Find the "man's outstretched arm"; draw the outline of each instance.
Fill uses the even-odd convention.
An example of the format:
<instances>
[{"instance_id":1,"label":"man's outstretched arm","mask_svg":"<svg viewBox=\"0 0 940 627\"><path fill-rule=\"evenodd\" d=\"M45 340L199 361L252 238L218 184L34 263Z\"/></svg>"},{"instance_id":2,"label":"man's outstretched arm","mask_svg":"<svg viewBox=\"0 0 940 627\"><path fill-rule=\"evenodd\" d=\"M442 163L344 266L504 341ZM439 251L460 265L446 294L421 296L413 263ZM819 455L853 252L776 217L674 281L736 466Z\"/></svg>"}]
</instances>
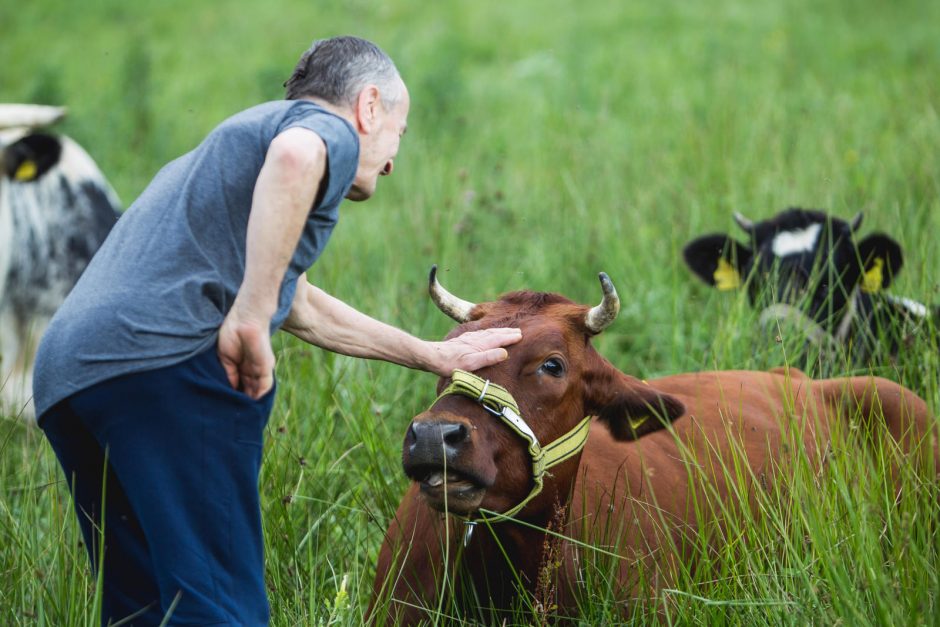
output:
<instances>
[{"instance_id":1,"label":"man's outstretched arm","mask_svg":"<svg viewBox=\"0 0 940 627\"><path fill-rule=\"evenodd\" d=\"M456 369L472 371L506 360L508 354L503 347L519 341L522 336L520 330L515 328L495 328L467 333L447 341L425 341L394 327L371 318L309 283L304 275L298 279L296 293L290 315L282 328L310 344L348 356L382 360L448 377Z\"/></svg>"}]
</instances>

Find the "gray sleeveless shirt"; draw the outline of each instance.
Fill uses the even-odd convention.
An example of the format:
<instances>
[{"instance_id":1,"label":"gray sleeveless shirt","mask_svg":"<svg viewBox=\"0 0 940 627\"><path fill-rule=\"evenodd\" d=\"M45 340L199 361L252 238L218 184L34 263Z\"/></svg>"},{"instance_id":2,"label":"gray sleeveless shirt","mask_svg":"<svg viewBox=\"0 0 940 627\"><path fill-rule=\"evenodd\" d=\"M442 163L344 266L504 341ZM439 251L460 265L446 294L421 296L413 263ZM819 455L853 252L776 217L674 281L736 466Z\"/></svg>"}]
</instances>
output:
<instances>
[{"instance_id":1,"label":"gray sleeveless shirt","mask_svg":"<svg viewBox=\"0 0 940 627\"><path fill-rule=\"evenodd\" d=\"M325 143L328 159L327 172L280 288L278 307L271 326L272 333L286 320L293 299L296 279L318 259L338 219L338 207L352 184L358 165L359 144L357 132L345 120L308 101L274 101L257 106L230 117L213 130L197 148L166 165L120 219L50 323L41 341L34 367L34 400L38 417L64 398L99 382L121 375L173 365L204 351L216 342L218 329L231 306L244 275L247 228L254 186L272 139L287 128L300 127L315 131Z\"/></svg>"}]
</instances>

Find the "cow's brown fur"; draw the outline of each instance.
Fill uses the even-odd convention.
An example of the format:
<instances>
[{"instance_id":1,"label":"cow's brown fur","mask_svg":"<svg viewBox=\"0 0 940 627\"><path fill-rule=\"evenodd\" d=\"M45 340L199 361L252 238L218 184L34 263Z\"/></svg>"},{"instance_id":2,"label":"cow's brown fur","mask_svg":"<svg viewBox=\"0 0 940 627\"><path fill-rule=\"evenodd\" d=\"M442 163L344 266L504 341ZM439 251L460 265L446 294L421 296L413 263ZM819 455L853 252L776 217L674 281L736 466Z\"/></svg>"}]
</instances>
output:
<instances>
[{"instance_id":1,"label":"cow's brown fur","mask_svg":"<svg viewBox=\"0 0 940 627\"><path fill-rule=\"evenodd\" d=\"M585 415L597 415L582 455L552 469L542 492L515 517L527 525L504 521L476 531L468 547L462 549L463 523L430 507L413 481L391 523L380 553L370 614L374 620L411 623L432 617L442 595L472 593L480 605L491 608L490 621L517 603L520 585L535 598L548 595L563 614L574 610L572 594L582 576L575 544L559 546L534 527L550 527L560 504L569 508L563 535L615 547L620 556L618 578L623 599L644 595L644 589L669 583L670 561L682 553L666 549L696 538L705 524L721 517L707 502L732 505L744 501L730 477L741 472L722 468L746 458L748 485L769 489L793 452L801 447L815 469L821 467L835 419L886 420L887 430L907 453L925 448L936 472L940 472L932 414L921 397L893 382L871 376L813 381L796 369L761 372L730 371L681 374L644 382L619 372L593 349L583 319L587 308L556 295L517 291L496 302L478 305L455 333L492 326L519 326L524 340L509 349L509 360L477 373L507 388L543 444L555 440ZM531 466L522 441L470 399L447 395L414 420L465 424L471 431L469 442L452 467L488 486L480 507L504 512L529 494ZM568 368L564 377L554 378L538 370L548 357L564 358ZM644 561L654 579L640 583L635 579L637 559ZM654 414L634 433L626 418ZM445 584L445 569L457 575ZM554 577L554 589L546 583L546 573ZM462 566L452 570L458 555Z\"/></svg>"}]
</instances>

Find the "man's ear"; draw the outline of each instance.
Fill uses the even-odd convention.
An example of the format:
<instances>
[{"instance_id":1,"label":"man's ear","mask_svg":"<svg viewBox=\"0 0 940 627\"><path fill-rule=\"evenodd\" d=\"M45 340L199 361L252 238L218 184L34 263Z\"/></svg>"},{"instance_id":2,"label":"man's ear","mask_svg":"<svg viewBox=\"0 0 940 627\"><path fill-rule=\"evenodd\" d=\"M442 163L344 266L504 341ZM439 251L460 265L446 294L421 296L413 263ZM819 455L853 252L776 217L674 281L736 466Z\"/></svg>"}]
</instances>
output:
<instances>
[{"instance_id":1,"label":"man's ear","mask_svg":"<svg viewBox=\"0 0 940 627\"><path fill-rule=\"evenodd\" d=\"M900 271L903 264L903 255L900 245L890 237L881 233L875 233L867 237L858 244L858 252L863 272L861 280L861 286L863 291L871 293L877 292L888 287L894 278Z\"/></svg>"},{"instance_id":2,"label":"man's ear","mask_svg":"<svg viewBox=\"0 0 940 627\"><path fill-rule=\"evenodd\" d=\"M648 384L618 371L607 363L602 375L587 378L585 405L588 414L597 416L606 425L616 440L633 440L647 434L661 429L684 414L685 405L675 397L657 390Z\"/></svg>"},{"instance_id":3,"label":"man's ear","mask_svg":"<svg viewBox=\"0 0 940 627\"><path fill-rule=\"evenodd\" d=\"M356 101L355 112L360 132L364 134L371 133L377 122L378 108L382 106L379 89L376 85L368 84L360 92Z\"/></svg>"},{"instance_id":4,"label":"man's ear","mask_svg":"<svg viewBox=\"0 0 940 627\"><path fill-rule=\"evenodd\" d=\"M683 248L683 256L687 265L700 279L722 291L735 289L743 285L743 269L752 258L752 250L725 234L711 234L692 240Z\"/></svg>"}]
</instances>

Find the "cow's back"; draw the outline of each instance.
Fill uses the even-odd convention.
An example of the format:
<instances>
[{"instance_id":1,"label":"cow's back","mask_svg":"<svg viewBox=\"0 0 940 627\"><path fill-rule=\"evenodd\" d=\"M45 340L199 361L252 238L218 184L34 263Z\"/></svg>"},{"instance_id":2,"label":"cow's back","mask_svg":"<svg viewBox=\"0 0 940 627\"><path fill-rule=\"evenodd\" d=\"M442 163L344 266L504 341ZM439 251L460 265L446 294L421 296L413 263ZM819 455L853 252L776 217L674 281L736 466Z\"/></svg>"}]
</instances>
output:
<instances>
[{"instance_id":1,"label":"cow's back","mask_svg":"<svg viewBox=\"0 0 940 627\"><path fill-rule=\"evenodd\" d=\"M628 442L615 440L603 424L594 423L582 457L572 500L569 534L627 558L615 560L626 597L641 594L644 587L662 585L669 576L668 560L682 557L692 545L700 545L706 525L720 524L723 506L734 510L753 501L754 489L768 490L794 451L807 450L816 464L828 438L829 409L820 393L800 371L781 372L716 372L683 374L650 381L650 385L683 401L687 411L671 427ZM583 580L583 559L595 559L569 550L569 575ZM636 559L643 562L658 581L637 579Z\"/></svg>"}]
</instances>

